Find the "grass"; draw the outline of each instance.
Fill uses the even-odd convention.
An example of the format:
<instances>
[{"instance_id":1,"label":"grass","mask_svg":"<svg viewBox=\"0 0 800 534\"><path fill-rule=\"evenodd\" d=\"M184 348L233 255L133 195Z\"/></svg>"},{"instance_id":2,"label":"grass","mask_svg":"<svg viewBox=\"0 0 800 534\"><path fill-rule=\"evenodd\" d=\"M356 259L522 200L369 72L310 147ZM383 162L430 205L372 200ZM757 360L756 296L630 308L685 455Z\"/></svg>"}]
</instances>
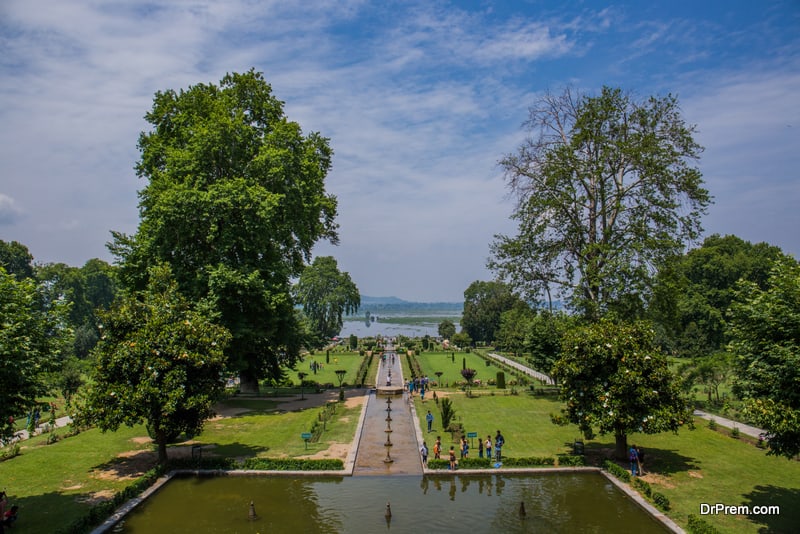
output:
<instances>
[{"instance_id":1,"label":"grass","mask_svg":"<svg viewBox=\"0 0 800 534\"><path fill-rule=\"evenodd\" d=\"M424 352L415 357L420 365L422 372L428 376L430 380L438 381L444 385L449 386L455 383L465 381L460 372L464 366L477 370L476 378L485 384L488 379L496 379L496 375L500 368L494 365L486 366L486 360L474 353L446 351L444 352ZM404 366L404 376L410 376L405 356L401 356L401 360ZM440 380L435 376L438 371L443 373ZM506 372L507 380L513 378Z\"/></svg>"},{"instance_id":2,"label":"grass","mask_svg":"<svg viewBox=\"0 0 800 534\"><path fill-rule=\"evenodd\" d=\"M24 442L21 455L10 460L0 463L0 479L9 496L10 504L20 505L20 520L14 530L21 532L52 532L69 524L81 517L89 510L93 500L101 496L109 496L130 484L131 480L116 480L98 477L98 471L108 467L110 462L121 452L142 449L151 450L150 446L136 443L133 438L147 435L143 427L123 428L116 432L102 433L98 430L91 430L50 445L45 445L46 435L36 437Z\"/></svg>"},{"instance_id":3,"label":"grass","mask_svg":"<svg viewBox=\"0 0 800 534\"><path fill-rule=\"evenodd\" d=\"M670 500L672 509L667 515L686 528L689 513L700 516L700 503L735 505L780 505L781 515L747 517L718 515L701 517L722 532L793 532L800 523L800 462L770 456L747 441L730 438L729 433L709 430L704 420L698 420L695 430L684 428L678 434L630 435L627 442L643 446L645 453L645 478L655 491L662 493ZM560 411L561 404L558 400L523 395L506 395L499 389L494 396L485 394L476 398L468 398L460 392L448 392L466 432L476 431L483 440L489 433L493 437L499 427L505 438L504 454L510 457L553 456L571 451L571 443L581 435L575 426L556 426L550 422L549 414ZM606 435L586 442L587 457L596 464L614 451L614 436ZM426 428L424 417L429 408L435 415L433 435L441 435L446 450L451 443L450 435L441 431L441 414L432 400L423 403L416 397L420 428ZM471 455L477 455L476 442L471 448Z\"/></svg>"},{"instance_id":4,"label":"grass","mask_svg":"<svg viewBox=\"0 0 800 534\"><path fill-rule=\"evenodd\" d=\"M667 514L685 528L689 514L699 515L701 503L735 505L780 505L780 516L703 516L703 520L723 532L791 532L800 522L800 462L767 456L764 451L745 441L708 429L704 421L698 420L696 430L682 429L679 434L631 435L628 441L642 446L646 454L646 481L670 500L672 509ZM116 457L124 452L153 448L134 439L147 435L143 427L121 428L117 433L88 432L45 446L46 435L26 441L21 455L0 464L0 479L12 502L21 505L19 532L51 532L74 521L88 510L92 498L122 489L132 481L98 477L98 470L125 468ZM195 440L205 446L204 453L235 457L300 457L323 451L332 443L349 443L353 438L360 411L339 406L318 443L310 443L307 451L300 435L318 421L322 407L288 412L274 399L236 398L226 400L226 407L247 411L232 417L211 421ZM555 399L529 396L523 389L519 395L492 387L476 388L477 397L469 398L457 388L434 388L440 394L448 394L467 432L476 432L483 439L501 429L506 439L504 454L510 457L552 456L571 452L571 444L580 435L575 426L553 426L549 414L559 412L562 403ZM460 379L461 357L467 357L467 365L484 372L479 356L459 353L454 364L447 353L425 353L419 356L424 371L430 374L441 368L455 379ZM613 436L600 436L586 443L587 456L595 466L614 450ZM433 436L440 434L447 449L452 440L441 428L441 413L429 396L424 404L416 397L420 427L427 428L423 417L429 408L435 415ZM474 442L470 454L476 455L478 444ZM346 365L344 356L340 356L340 365Z\"/></svg>"},{"instance_id":5,"label":"grass","mask_svg":"<svg viewBox=\"0 0 800 534\"><path fill-rule=\"evenodd\" d=\"M153 452L153 446L142 441L148 435L143 425L131 428L122 427L116 432L102 433L96 428L46 446L47 433L25 441L20 455L0 463L0 486L8 492L10 504L20 505L20 519L14 531L45 533L54 532L72 523L87 513L95 499L111 496L132 483L136 477L123 477L126 471L141 473L154 466L155 456L150 453L146 461L140 459L136 469L120 455L140 450ZM252 398L234 398L226 401L221 407L249 410L241 415L207 422L205 430L193 442L204 446L204 453L230 457L300 457L327 449L331 443L351 443L360 413L360 408L347 408L340 404L318 443L309 443L307 449L299 434L310 430L323 408L314 408L295 411L282 411L277 401ZM169 455L174 455L180 444L169 447ZM100 476L101 470L116 476Z\"/></svg>"},{"instance_id":6,"label":"grass","mask_svg":"<svg viewBox=\"0 0 800 534\"><path fill-rule=\"evenodd\" d=\"M307 373L304 380L312 380L322 384L332 384L338 387L339 381L336 370L345 370L344 381L344 385L353 384L356 379L356 374L363 358L358 352L349 352L331 351L329 359L324 351L313 354L307 354L302 361L297 364L297 370L287 370L287 376L294 381L300 383L296 373L301 372ZM322 368L315 373L310 368L312 361L322 365ZM325 362L328 358L330 362Z\"/></svg>"}]
</instances>

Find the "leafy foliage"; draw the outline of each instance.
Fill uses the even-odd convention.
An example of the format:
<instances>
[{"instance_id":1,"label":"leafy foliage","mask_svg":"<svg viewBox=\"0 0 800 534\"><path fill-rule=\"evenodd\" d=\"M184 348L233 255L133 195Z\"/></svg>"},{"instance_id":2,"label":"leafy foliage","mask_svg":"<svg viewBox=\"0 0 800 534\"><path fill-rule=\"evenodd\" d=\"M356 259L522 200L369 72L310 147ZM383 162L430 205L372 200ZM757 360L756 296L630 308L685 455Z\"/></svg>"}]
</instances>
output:
<instances>
[{"instance_id":1,"label":"leafy foliage","mask_svg":"<svg viewBox=\"0 0 800 534\"><path fill-rule=\"evenodd\" d=\"M636 317L642 313L655 268L701 234L700 219L710 201L698 170L690 165L703 150L693 139L694 128L685 124L675 96L651 97L639 103L619 89L604 87L600 95L593 97L577 95L567 88L561 96L547 95L531 107L527 126L533 134L517 151L501 160L510 188L519 200L513 216L519 223L516 237L496 236L490 267L533 302L541 299L544 293L552 303L551 290L567 299L573 308L594 321L609 310L623 317Z\"/></svg>"},{"instance_id":2,"label":"leafy foliage","mask_svg":"<svg viewBox=\"0 0 800 534\"><path fill-rule=\"evenodd\" d=\"M116 430L122 424L129 426L145 422L159 449L159 462L166 462L166 445L182 433L193 436L201 430L204 422L212 413L211 407L224 390L224 348L231 336L225 329L212 323L204 312L192 309L178 291L167 266L153 268L151 281L146 291L127 295L101 316L104 334L96 349L97 364L88 400L91 417L102 430Z\"/></svg>"},{"instance_id":3,"label":"leafy foliage","mask_svg":"<svg viewBox=\"0 0 800 534\"><path fill-rule=\"evenodd\" d=\"M764 290L754 282L740 282L735 301L730 308L730 324L731 348L736 355L737 375L733 389L738 395L750 399L746 412L756 424L767 431L770 453L790 457L800 454L800 344L800 264L792 259L788 258L776 262Z\"/></svg>"},{"instance_id":4,"label":"leafy foliage","mask_svg":"<svg viewBox=\"0 0 800 534\"><path fill-rule=\"evenodd\" d=\"M190 301L209 299L220 312L220 321L233 335L226 353L232 366L239 371L243 390L256 392L259 378L280 376L281 366L290 366L298 359L301 337L290 291L290 279L300 275L315 243L322 237L336 243L336 199L325 192L324 179L330 167L332 153L327 139L314 132L304 136L299 125L285 117L282 102L276 98L261 74L253 72L227 74L218 85L201 83L179 92L171 90L156 93L152 109L144 116L153 128L139 136L140 157L136 170L149 183L140 193L140 223L135 237L115 232L111 250L120 260L120 276L126 287L140 290L146 285L148 267L164 261L170 265L181 291Z\"/></svg>"},{"instance_id":5,"label":"leafy foliage","mask_svg":"<svg viewBox=\"0 0 800 534\"><path fill-rule=\"evenodd\" d=\"M510 287L500 282L475 281L465 290L464 295L465 300L463 314L460 322L463 332L467 333L473 342L492 342L500 328L501 322L501 315L515 306L520 301L511 291Z\"/></svg>"},{"instance_id":6,"label":"leafy foliage","mask_svg":"<svg viewBox=\"0 0 800 534\"><path fill-rule=\"evenodd\" d=\"M452 339L456 332L456 328L454 324L451 320L445 319L439 323L438 328L438 334L444 339Z\"/></svg>"},{"instance_id":7,"label":"leafy foliage","mask_svg":"<svg viewBox=\"0 0 800 534\"><path fill-rule=\"evenodd\" d=\"M48 301L43 293L32 278L17 278L0 267L0 363L0 421L4 422L28 411L35 403L37 397L47 393L46 373L58 369L64 349L64 342L69 332L65 329L67 306L63 301Z\"/></svg>"},{"instance_id":8,"label":"leafy foliage","mask_svg":"<svg viewBox=\"0 0 800 534\"><path fill-rule=\"evenodd\" d=\"M337 261L331 256L315 257L313 264L304 269L294 290L297 300L303 307L305 314L309 317L318 336L327 340L339 334L343 324L343 314L351 314L356 312L360 305L360 296L357 288L351 279L349 273L339 271Z\"/></svg>"},{"instance_id":9,"label":"leafy foliage","mask_svg":"<svg viewBox=\"0 0 800 534\"><path fill-rule=\"evenodd\" d=\"M685 423L691 423L691 411L680 394L677 382L668 369L666 358L654 347L654 331L642 323L623 324L602 320L597 323L570 331L565 337L563 351L553 370L561 384L562 398L567 403L562 415L566 421L576 424L587 437L592 437L595 427L600 434L612 433L616 437L616 456L624 457L627 447L627 435L632 432L652 434L668 430L675 431ZM556 416L555 422L563 421Z\"/></svg>"},{"instance_id":10,"label":"leafy foliage","mask_svg":"<svg viewBox=\"0 0 800 534\"><path fill-rule=\"evenodd\" d=\"M727 317L728 309L735 296L738 280L748 280L764 290L774 262L785 256L778 247L770 246L765 243L752 244L732 235L725 236L711 235L704 240L702 246L674 259L660 269L656 279L654 294L649 311L651 318L659 324L663 334L661 342L679 356L692 357L702 357L725 348L727 341Z\"/></svg>"}]
</instances>

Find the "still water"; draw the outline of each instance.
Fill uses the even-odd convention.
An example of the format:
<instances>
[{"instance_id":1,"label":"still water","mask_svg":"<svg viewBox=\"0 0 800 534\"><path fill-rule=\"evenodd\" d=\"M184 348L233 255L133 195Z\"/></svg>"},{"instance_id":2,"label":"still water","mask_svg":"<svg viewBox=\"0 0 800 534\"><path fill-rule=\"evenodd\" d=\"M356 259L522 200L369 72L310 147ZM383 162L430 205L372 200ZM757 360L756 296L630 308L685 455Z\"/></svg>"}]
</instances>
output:
<instances>
[{"instance_id":1,"label":"still water","mask_svg":"<svg viewBox=\"0 0 800 534\"><path fill-rule=\"evenodd\" d=\"M391 323L391 317L386 317L376 321L371 321L369 324L363 320L346 319L343 324L339 337L345 339L353 334L360 338L363 337L374 337L380 335L386 337L404 336L409 337L423 337L426 335L433 337L438 337L438 322L427 322L419 324L407 324ZM458 322L454 322L457 332L460 328Z\"/></svg>"},{"instance_id":2,"label":"still water","mask_svg":"<svg viewBox=\"0 0 800 534\"><path fill-rule=\"evenodd\" d=\"M161 532L180 533L310 533L457 533L461 534L498 533L631 533L666 532L665 528L634 503L599 473L568 474L435 476L290 477L194 477L174 479L130 514L113 532L129 534ZM258 516L254 521L247 518L251 500ZM391 503L391 520L387 522L385 515L387 502ZM526 515L520 518L520 503L524 503Z\"/></svg>"}]
</instances>

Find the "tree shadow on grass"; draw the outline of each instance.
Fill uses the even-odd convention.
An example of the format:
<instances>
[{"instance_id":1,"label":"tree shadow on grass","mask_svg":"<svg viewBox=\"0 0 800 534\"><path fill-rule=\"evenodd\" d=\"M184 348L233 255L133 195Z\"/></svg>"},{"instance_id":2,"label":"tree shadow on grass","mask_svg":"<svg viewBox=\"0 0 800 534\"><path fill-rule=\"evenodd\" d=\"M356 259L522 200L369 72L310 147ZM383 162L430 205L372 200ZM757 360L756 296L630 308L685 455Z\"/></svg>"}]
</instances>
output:
<instances>
[{"instance_id":1,"label":"tree shadow on grass","mask_svg":"<svg viewBox=\"0 0 800 534\"><path fill-rule=\"evenodd\" d=\"M42 532L67 531L67 527L90 511L91 506L105 498L91 493L68 494L60 491L22 497L17 497L13 494L13 490L9 487L9 508L13 505L19 506L18 518L11 528L7 528L5 532Z\"/></svg>"},{"instance_id":2,"label":"tree shadow on grass","mask_svg":"<svg viewBox=\"0 0 800 534\"><path fill-rule=\"evenodd\" d=\"M742 504L749 506L751 511L747 518L755 524L760 525L759 533L784 533L797 532L800 524L800 489L779 487L772 485L758 485L751 492L744 495L745 500ZM765 508L761 508L764 514L754 514L754 507L768 507L770 506L779 506L779 513L766 514Z\"/></svg>"},{"instance_id":3,"label":"tree shadow on grass","mask_svg":"<svg viewBox=\"0 0 800 534\"><path fill-rule=\"evenodd\" d=\"M669 475L677 473L700 470L700 463L698 459L682 455L673 449L648 448L643 450L644 456L643 468L645 472L653 472L663 475ZM585 442L584 447L587 464L601 466L604 460L611 460L628 469L629 465L627 459L614 458L615 447L613 443L603 442ZM574 443L567 442L563 444L571 451Z\"/></svg>"}]
</instances>

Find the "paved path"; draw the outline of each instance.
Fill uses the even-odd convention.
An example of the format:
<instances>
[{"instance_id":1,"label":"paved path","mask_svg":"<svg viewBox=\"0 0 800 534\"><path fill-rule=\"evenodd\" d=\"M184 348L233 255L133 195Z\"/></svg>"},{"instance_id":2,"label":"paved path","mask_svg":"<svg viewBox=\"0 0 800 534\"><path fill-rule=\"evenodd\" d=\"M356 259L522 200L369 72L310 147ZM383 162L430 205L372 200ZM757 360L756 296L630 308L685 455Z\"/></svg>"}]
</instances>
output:
<instances>
[{"instance_id":1,"label":"paved path","mask_svg":"<svg viewBox=\"0 0 800 534\"><path fill-rule=\"evenodd\" d=\"M27 429L15 431L13 441L20 441L29 439L30 435ZM67 426L72 422L71 418L68 415L55 420L54 428L59 428ZM37 435L50 431L50 424L48 420L39 424L35 433Z\"/></svg>"},{"instance_id":2,"label":"paved path","mask_svg":"<svg viewBox=\"0 0 800 534\"><path fill-rule=\"evenodd\" d=\"M742 423L716 415L707 413L700 410L694 410L693 415L708 420L713 420L721 426L728 428L738 428L740 432L747 435L758 439L760 434L765 434L765 430Z\"/></svg>"},{"instance_id":3,"label":"paved path","mask_svg":"<svg viewBox=\"0 0 800 534\"><path fill-rule=\"evenodd\" d=\"M515 361L495 353L489 353L488 356L514 368L530 376L541 380L548 385L554 385L554 382L552 378L545 374L534 370Z\"/></svg>"},{"instance_id":4,"label":"paved path","mask_svg":"<svg viewBox=\"0 0 800 534\"><path fill-rule=\"evenodd\" d=\"M358 445L353 471L353 475L422 474L422 467L419 453L418 438L419 431L415 416L404 395L379 395L375 392L370 394L364 409L366 413ZM388 349L386 363L380 364L376 383L385 387L387 383L387 376L391 370L392 386L402 386L403 379L399 356ZM392 444L389 448L390 462L384 462L387 458L387 433ZM391 421L387 421L387 416L391 416ZM387 412L387 407L391 407L391 411ZM385 432L390 427L392 432ZM393 363L391 355L395 355ZM389 405L387 399L392 400Z\"/></svg>"}]
</instances>

